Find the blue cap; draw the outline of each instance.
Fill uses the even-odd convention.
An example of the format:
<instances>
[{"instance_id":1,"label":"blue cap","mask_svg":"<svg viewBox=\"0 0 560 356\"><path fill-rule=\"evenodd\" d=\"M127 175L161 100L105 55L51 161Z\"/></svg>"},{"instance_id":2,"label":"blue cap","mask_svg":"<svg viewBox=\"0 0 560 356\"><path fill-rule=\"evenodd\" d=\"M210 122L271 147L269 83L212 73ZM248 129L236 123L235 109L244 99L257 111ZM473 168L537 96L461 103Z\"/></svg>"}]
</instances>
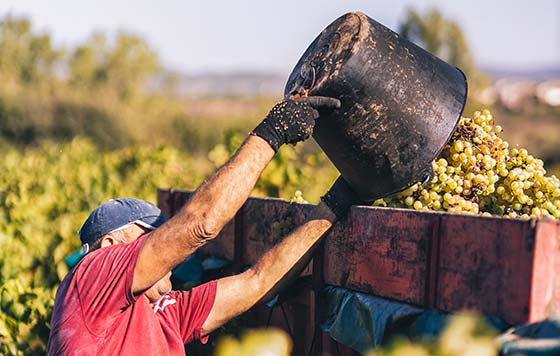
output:
<instances>
[{"instance_id":1,"label":"blue cap","mask_svg":"<svg viewBox=\"0 0 560 356\"><path fill-rule=\"evenodd\" d=\"M87 219L79 231L79 236L83 244L90 245L98 239L111 232L129 224L137 222L146 227L156 228L161 225L166 221L162 211L154 205L146 201L132 198L120 198L118 199L112 199L101 205L94 210Z\"/></svg>"}]
</instances>

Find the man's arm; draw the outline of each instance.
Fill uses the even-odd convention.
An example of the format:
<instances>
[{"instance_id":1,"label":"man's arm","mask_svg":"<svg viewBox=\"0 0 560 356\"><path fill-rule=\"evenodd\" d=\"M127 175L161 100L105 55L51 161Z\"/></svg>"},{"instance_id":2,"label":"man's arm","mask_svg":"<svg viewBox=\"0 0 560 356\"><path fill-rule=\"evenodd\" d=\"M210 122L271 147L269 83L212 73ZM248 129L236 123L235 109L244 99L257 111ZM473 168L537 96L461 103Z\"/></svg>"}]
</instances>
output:
<instances>
[{"instance_id":1,"label":"man's arm","mask_svg":"<svg viewBox=\"0 0 560 356\"><path fill-rule=\"evenodd\" d=\"M255 304L274 295L285 285L299 275L311 258L314 248L336 221L345 219L351 206L360 204L364 202L361 198L348 184L343 178L340 176L321 199L321 203L316 207L305 223L289 234L286 238L263 255L255 265L245 272L238 275L224 278L218 280L216 296L213 307L203 327L203 335L207 334L232 318L248 310Z\"/></svg>"},{"instance_id":2,"label":"man's arm","mask_svg":"<svg viewBox=\"0 0 560 356\"><path fill-rule=\"evenodd\" d=\"M203 327L202 335L206 335L234 317L248 310L259 301L273 295L303 270L309 261L314 248L336 220L336 216L323 202L316 207L307 221L292 232L282 241L263 255L253 267L238 275L224 278L217 280L217 290L214 305Z\"/></svg>"},{"instance_id":3,"label":"man's arm","mask_svg":"<svg viewBox=\"0 0 560 356\"><path fill-rule=\"evenodd\" d=\"M225 224L232 218L248 197L262 171L275 153L269 144L258 136L248 136L234 156L212 176L199 187L181 211L152 233L145 243L138 258L133 283L133 292L138 292L147 289L206 242L216 236Z\"/></svg>"},{"instance_id":4,"label":"man's arm","mask_svg":"<svg viewBox=\"0 0 560 356\"><path fill-rule=\"evenodd\" d=\"M274 106L267 116L253 131L254 135L250 135L234 155L212 176L200 186L179 213L152 233L146 240L138 257L135 268L132 289L133 293L139 293L150 287L197 249L216 236L226 223L231 219L247 198L263 170L282 144L299 142L311 137L315 120L319 115L318 109L331 109L341 106L337 99L322 97L309 97L304 99L286 100Z\"/></svg>"}]
</instances>

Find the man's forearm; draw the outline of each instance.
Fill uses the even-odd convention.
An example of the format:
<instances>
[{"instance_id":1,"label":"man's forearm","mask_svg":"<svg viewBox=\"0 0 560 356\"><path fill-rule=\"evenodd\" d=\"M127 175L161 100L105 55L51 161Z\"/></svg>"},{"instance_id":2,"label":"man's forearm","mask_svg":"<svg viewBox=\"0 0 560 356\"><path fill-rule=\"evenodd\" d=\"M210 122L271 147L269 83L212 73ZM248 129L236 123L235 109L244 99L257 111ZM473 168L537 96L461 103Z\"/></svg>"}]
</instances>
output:
<instances>
[{"instance_id":1,"label":"man's forearm","mask_svg":"<svg viewBox=\"0 0 560 356\"><path fill-rule=\"evenodd\" d=\"M314 248L325 234L332 226L336 220L334 213L324 204L320 203L315 209L308 221L293 231L282 241L262 256L256 264L251 269L258 287L255 291L258 295L258 300L267 299L278 293L283 286L294 278L298 276L308 263L311 257Z\"/></svg>"},{"instance_id":2,"label":"man's forearm","mask_svg":"<svg viewBox=\"0 0 560 356\"><path fill-rule=\"evenodd\" d=\"M259 137L255 136L249 136L235 154L212 176L203 183L195 192L192 197L182 209L166 223L152 233L144 245L141 252L136 266L133 287L134 292L142 291L149 287L195 251L205 243L216 236L223 227L234 215L248 197L262 171L274 155L274 151L268 143Z\"/></svg>"},{"instance_id":3,"label":"man's forearm","mask_svg":"<svg viewBox=\"0 0 560 356\"><path fill-rule=\"evenodd\" d=\"M246 311L261 300L275 294L279 289L298 275L309 261L314 248L325 234L332 226L337 217L322 203L316 207L311 216L305 223L293 231L282 241L267 252L248 270L239 275L218 279L218 289L214 306L203 328L203 333L207 334L232 318Z\"/></svg>"},{"instance_id":4,"label":"man's forearm","mask_svg":"<svg viewBox=\"0 0 560 356\"><path fill-rule=\"evenodd\" d=\"M227 222L232 219L235 214L246 200L254 187L260 175L275 153L267 142L256 136L248 136L240 148L218 171L209 178L196 190L191 198L179 213L172 218L173 225L180 226L187 226L192 225L193 215L197 217L193 244L203 243L207 240L215 237Z\"/></svg>"}]
</instances>

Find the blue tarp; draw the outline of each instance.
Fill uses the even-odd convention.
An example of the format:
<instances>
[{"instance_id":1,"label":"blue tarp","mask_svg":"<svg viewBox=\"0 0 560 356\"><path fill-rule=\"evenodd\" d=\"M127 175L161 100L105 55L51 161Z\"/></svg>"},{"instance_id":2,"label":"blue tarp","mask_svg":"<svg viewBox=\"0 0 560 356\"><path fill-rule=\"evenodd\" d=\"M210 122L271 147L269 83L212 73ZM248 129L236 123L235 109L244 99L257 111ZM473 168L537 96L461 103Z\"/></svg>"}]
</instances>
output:
<instances>
[{"instance_id":1,"label":"blue tarp","mask_svg":"<svg viewBox=\"0 0 560 356\"><path fill-rule=\"evenodd\" d=\"M230 262L224 259L210 257L202 258L197 255L199 254L194 254L189 257L172 271L172 276L177 279L183 282L192 282L197 284L201 282L204 271L209 271L221 268L229 264Z\"/></svg>"},{"instance_id":2,"label":"blue tarp","mask_svg":"<svg viewBox=\"0 0 560 356\"><path fill-rule=\"evenodd\" d=\"M328 286L325 290L325 318L321 325L323 331L329 333L333 339L361 353L381 344L386 337L389 330L394 326L422 313L422 309L408 305L340 288Z\"/></svg>"},{"instance_id":3,"label":"blue tarp","mask_svg":"<svg viewBox=\"0 0 560 356\"><path fill-rule=\"evenodd\" d=\"M403 303L393 301L328 285L324 290L324 317L321 326L323 331L329 333L333 339L363 354L367 351L382 344L396 330L408 330L408 336L417 337L431 336L436 337L442 332L452 315L434 309L426 310ZM513 327L506 331L508 326L496 317L486 317L485 321L500 332L504 332L498 339L501 355L551 356L560 354L560 318L551 318L540 322Z\"/></svg>"}]
</instances>

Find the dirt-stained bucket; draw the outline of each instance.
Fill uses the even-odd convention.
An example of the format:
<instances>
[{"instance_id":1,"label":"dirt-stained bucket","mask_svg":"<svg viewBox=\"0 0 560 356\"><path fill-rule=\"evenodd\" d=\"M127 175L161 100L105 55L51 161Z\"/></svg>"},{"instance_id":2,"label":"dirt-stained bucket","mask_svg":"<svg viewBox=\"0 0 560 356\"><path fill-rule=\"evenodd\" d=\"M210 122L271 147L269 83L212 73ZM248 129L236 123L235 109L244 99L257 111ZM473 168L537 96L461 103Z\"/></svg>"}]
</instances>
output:
<instances>
[{"instance_id":1,"label":"dirt-stained bucket","mask_svg":"<svg viewBox=\"0 0 560 356\"><path fill-rule=\"evenodd\" d=\"M467 95L467 83L464 74L459 70L405 39L362 13L355 12L343 15L322 31L305 52L295 67L286 84L285 95L304 94L338 97L342 104L341 108L322 115L316 124L313 136L350 185L365 199L372 200L402 190L415 181L426 181L432 174L431 163L451 136L463 110Z\"/></svg>"}]
</instances>

